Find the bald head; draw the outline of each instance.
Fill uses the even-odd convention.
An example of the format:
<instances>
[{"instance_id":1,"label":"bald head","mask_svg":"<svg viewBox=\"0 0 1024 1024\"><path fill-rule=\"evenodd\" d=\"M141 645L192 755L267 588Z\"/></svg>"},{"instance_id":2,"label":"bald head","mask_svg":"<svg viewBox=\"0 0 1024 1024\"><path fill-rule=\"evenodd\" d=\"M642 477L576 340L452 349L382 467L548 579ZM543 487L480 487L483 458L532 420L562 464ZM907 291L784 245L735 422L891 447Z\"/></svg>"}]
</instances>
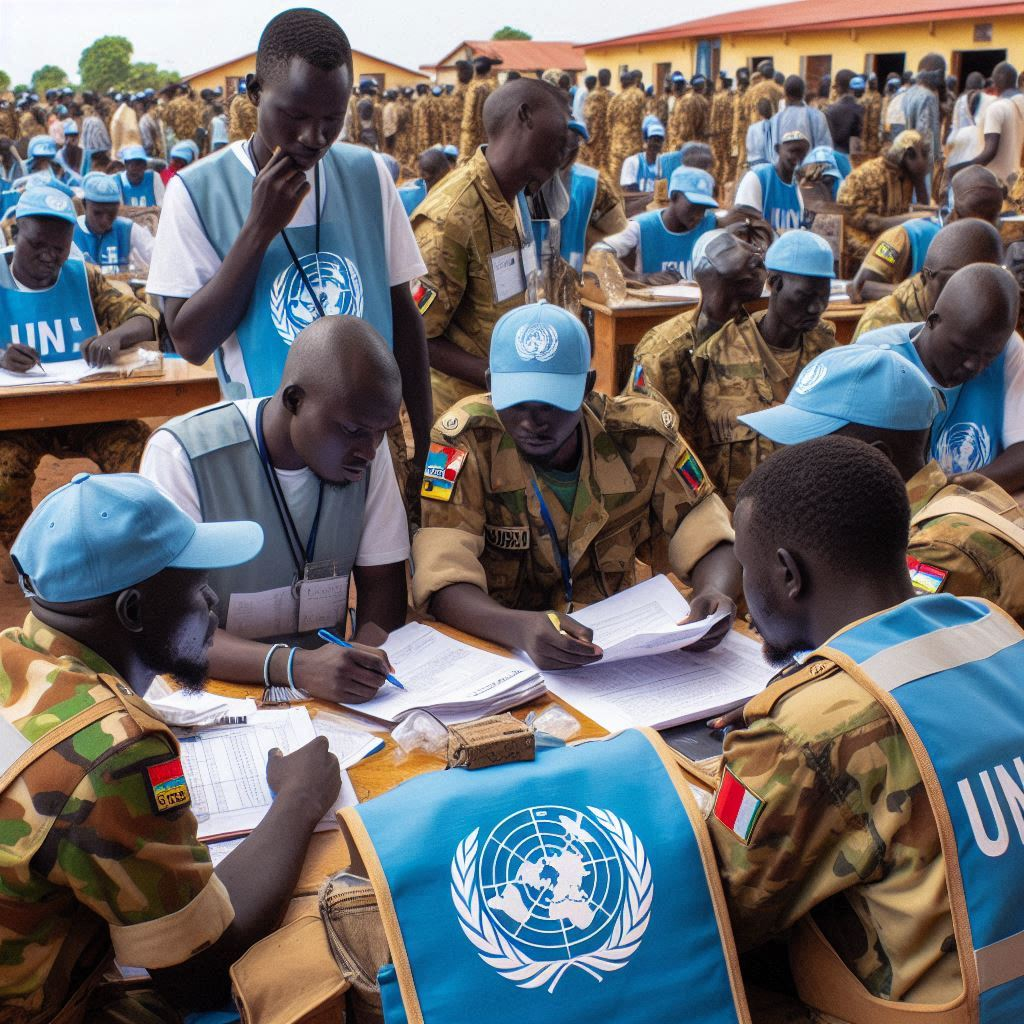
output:
<instances>
[{"instance_id":1,"label":"bald head","mask_svg":"<svg viewBox=\"0 0 1024 1024\"><path fill-rule=\"evenodd\" d=\"M418 158L418 169L429 190L433 188L438 182L450 172L451 165L446 155L440 149L432 148L421 153Z\"/></svg>"},{"instance_id":2,"label":"bald head","mask_svg":"<svg viewBox=\"0 0 1024 1024\"><path fill-rule=\"evenodd\" d=\"M514 127L521 118L545 109L565 110L567 106L565 95L557 87L538 79L521 78L508 82L490 94L484 103L483 112L484 127L489 141L495 141L505 132Z\"/></svg>"},{"instance_id":3,"label":"bald head","mask_svg":"<svg viewBox=\"0 0 1024 1024\"><path fill-rule=\"evenodd\" d=\"M999 181L988 168L978 165L970 165L959 172L952 178L953 210L956 219L967 218L977 218L991 223L994 227L998 227L998 219L1003 203L1003 189Z\"/></svg>"},{"instance_id":4,"label":"bald head","mask_svg":"<svg viewBox=\"0 0 1024 1024\"><path fill-rule=\"evenodd\" d=\"M1016 68L1008 62L1001 62L993 69L992 76L993 85L999 92L1003 92L1009 89L1013 89L1017 87L1018 74Z\"/></svg>"},{"instance_id":5,"label":"bald head","mask_svg":"<svg viewBox=\"0 0 1024 1024\"><path fill-rule=\"evenodd\" d=\"M289 351L285 364L279 391L298 384L309 394L324 392L341 401L347 394L372 392L377 400L401 398L401 380L397 363L387 342L367 320L347 315L334 315L317 318L299 333Z\"/></svg>"},{"instance_id":6,"label":"bald head","mask_svg":"<svg viewBox=\"0 0 1024 1024\"><path fill-rule=\"evenodd\" d=\"M956 272L972 264L1000 264L1002 257L1002 243L999 233L992 224L982 220L972 218L954 221L946 226L936 235L929 248L922 271L927 283L928 308L933 309L946 284Z\"/></svg>"}]
</instances>

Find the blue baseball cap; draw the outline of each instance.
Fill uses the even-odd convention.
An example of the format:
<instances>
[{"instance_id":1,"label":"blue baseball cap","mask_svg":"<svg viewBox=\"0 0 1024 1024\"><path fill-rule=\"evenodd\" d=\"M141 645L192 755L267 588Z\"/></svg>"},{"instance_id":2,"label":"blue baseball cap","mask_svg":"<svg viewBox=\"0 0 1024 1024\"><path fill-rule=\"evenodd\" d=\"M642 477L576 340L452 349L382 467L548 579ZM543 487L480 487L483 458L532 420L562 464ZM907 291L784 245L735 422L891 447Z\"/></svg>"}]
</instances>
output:
<instances>
[{"instance_id":1,"label":"blue baseball cap","mask_svg":"<svg viewBox=\"0 0 1024 1024\"><path fill-rule=\"evenodd\" d=\"M459 154L457 147L449 144L443 147L442 151L445 156L451 158L457 158Z\"/></svg>"},{"instance_id":2,"label":"blue baseball cap","mask_svg":"<svg viewBox=\"0 0 1024 1024\"><path fill-rule=\"evenodd\" d=\"M580 135L584 142L590 142L590 134L585 124L579 120L568 120L568 126L569 130L573 131Z\"/></svg>"},{"instance_id":3,"label":"blue baseball cap","mask_svg":"<svg viewBox=\"0 0 1024 1024\"><path fill-rule=\"evenodd\" d=\"M694 204L716 209L719 205L714 198L715 181L711 174L698 168L686 167L678 167L673 171L669 181L668 193L670 197L674 192L681 192L688 201Z\"/></svg>"},{"instance_id":4,"label":"blue baseball cap","mask_svg":"<svg viewBox=\"0 0 1024 1024\"><path fill-rule=\"evenodd\" d=\"M866 86L866 82L864 76L854 76L850 82L850 88L854 90L859 89L864 89Z\"/></svg>"},{"instance_id":5,"label":"blue baseball cap","mask_svg":"<svg viewBox=\"0 0 1024 1024\"><path fill-rule=\"evenodd\" d=\"M674 71L671 76L671 81L674 83L685 83L686 79L683 73L679 71Z\"/></svg>"},{"instance_id":6,"label":"blue baseball cap","mask_svg":"<svg viewBox=\"0 0 1024 1024\"><path fill-rule=\"evenodd\" d=\"M116 593L154 576L166 568L215 569L241 564L254 558L263 545L263 529L255 522L196 523L148 480L136 474L81 474L43 499L23 527L10 551L27 594L45 601L63 603L87 600Z\"/></svg>"},{"instance_id":7,"label":"blue baseball cap","mask_svg":"<svg viewBox=\"0 0 1024 1024\"><path fill-rule=\"evenodd\" d=\"M48 185L40 185L28 188L22 195L15 208L15 218L19 220L26 217L45 217L62 220L73 225L78 222L70 195L59 189Z\"/></svg>"},{"instance_id":8,"label":"blue baseball cap","mask_svg":"<svg viewBox=\"0 0 1024 1024\"><path fill-rule=\"evenodd\" d=\"M665 128L660 119L653 115L648 115L643 119L642 126L642 135L645 140L651 136L665 138Z\"/></svg>"},{"instance_id":9,"label":"blue baseball cap","mask_svg":"<svg viewBox=\"0 0 1024 1024\"><path fill-rule=\"evenodd\" d=\"M85 177L82 184L83 194L83 199L100 203L120 203L122 199L121 189L117 179L102 172L90 172Z\"/></svg>"},{"instance_id":10,"label":"blue baseball cap","mask_svg":"<svg viewBox=\"0 0 1024 1024\"><path fill-rule=\"evenodd\" d=\"M62 123L62 128L65 135L79 135L79 129L76 123L73 119L69 118Z\"/></svg>"},{"instance_id":11,"label":"blue baseball cap","mask_svg":"<svg viewBox=\"0 0 1024 1024\"><path fill-rule=\"evenodd\" d=\"M170 149L169 157L183 160L186 164L190 164L195 159L195 155L191 146L186 142L178 142Z\"/></svg>"},{"instance_id":12,"label":"blue baseball cap","mask_svg":"<svg viewBox=\"0 0 1024 1024\"><path fill-rule=\"evenodd\" d=\"M783 405L739 416L739 420L776 443L790 445L830 434L851 423L897 431L922 431L929 428L940 409L939 398L924 376L909 360L892 350L850 345L827 350L804 367Z\"/></svg>"},{"instance_id":13,"label":"blue baseball cap","mask_svg":"<svg viewBox=\"0 0 1024 1024\"><path fill-rule=\"evenodd\" d=\"M801 164L803 166L818 164L824 164L825 168L822 172L823 177L830 177L842 178L833 148L825 146L812 148Z\"/></svg>"},{"instance_id":14,"label":"blue baseball cap","mask_svg":"<svg viewBox=\"0 0 1024 1024\"><path fill-rule=\"evenodd\" d=\"M37 157L56 157L58 150L57 146L54 140L47 135L38 135L29 140L27 151L27 155L29 159Z\"/></svg>"},{"instance_id":15,"label":"blue baseball cap","mask_svg":"<svg viewBox=\"0 0 1024 1024\"><path fill-rule=\"evenodd\" d=\"M776 240L768 249L765 256L765 266L767 270L802 276L835 279L834 255L827 241L809 231L801 229L788 231Z\"/></svg>"},{"instance_id":16,"label":"blue baseball cap","mask_svg":"<svg viewBox=\"0 0 1024 1024\"><path fill-rule=\"evenodd\" d=\"M546 403L567 411L578 410L583 401L591 356L590 340L581 321L566 310L542 301L516 308L503 315L496 323L492 333L489 360L492 404L497 411L527 401Z\"/></svg>"},{"instance_id":17,"label":"blue baseball cap","mask_svg":"<svg viewBox=\"0 0 1024 1024\"><path fill-rule=\"evenodd\" d=\"M143 146L138 144L132 144L123 147L118 153L118 158L124 162L135 160L147 161L148 157Z\"/></svg>"}]
</instances>

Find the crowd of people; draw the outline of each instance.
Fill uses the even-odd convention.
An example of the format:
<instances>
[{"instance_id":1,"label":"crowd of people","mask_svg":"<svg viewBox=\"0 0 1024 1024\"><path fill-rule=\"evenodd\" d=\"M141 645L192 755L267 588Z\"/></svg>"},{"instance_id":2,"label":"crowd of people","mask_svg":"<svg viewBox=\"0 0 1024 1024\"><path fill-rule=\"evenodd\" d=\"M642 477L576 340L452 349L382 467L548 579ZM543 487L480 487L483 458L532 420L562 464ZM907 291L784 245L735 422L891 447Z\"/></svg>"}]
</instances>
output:
<instances>
[{"instance_id":1,"label":"crowd of people","mask_svg":"<svg viewBox=\"0 0 1024 1024\"><path fill-rule=\"evenodd\" d=\"M658 90L624 70L614 93L606 69L576 85L561 69L498 80L493 59L457 62L458 85L380 91L375 81L353 82L350 43L327 14L299 8L279 13L262 31L254 69L233 97L179 83L130 95L58 90L1 101L0 385L9 386L72 358L107 367L147 347L198 365L214 360L223 401L178 417L43 427L21 422L0 431L0 555L31 604L25 624L0 633L0 1018L21 1024L212 1024L229 1020L230 966L280 924L316 826L339 796L339 766L323 738L267 764L274 805L262 823L215 867L198 834L177 738L144 699L157 674L199 692L208 677L349 705L371 701L394 673L382 643L413 614L527 655L541 671L569 671L601 661L603 652L574 613L655 573L673 573L689 587L690 619L720 618L695 651L714 649L744 617L779 674L744 708L711 724L727 733L719 759L678 769L709 789L703 815L687 819L702 860L724 938L687 966L618 961L597 995L600 1020L649 995L643 975L671 973L674 1005L685 1013L687 982L743 964L733 1019L766 1021L970 1020L996 996L1004 1020L1024 1018L1020 849L1021 656L1024 652L1024 239L1014 215L1024 214L1024 97L1009 63L957 90L940 55L884 82L844 70L814 87L765 63L711 80L672 71ZM590 287L606 298L680 281L696 284L700 299L641 338L618 394L599 392L580 297ZM385 914L381 935L353 926L339 955L376 995L376 1018L396 1021L394 967L407 956L381 881L355 910ZM454 922L448 958L460 1004L520 991L482 963ZM98 465L31 506L36 467L43 455L85 455ZM853 344L839 345L828 309L840 274L864 309ZM559 976L528 1019L585 1020ZM437 840L413 813L393 825L410 851ZM681 885L673 866L651 856L658 892ZM841 244L814 228L826 213L843 217ZM143 977L112 983L110 954ZM527 798L513 789L493 798L491 812ZM671 1019L654 994L642 1020ZM349 643L322 643L319 630L339 630ZM576 779L599 803L601 779ZM655 800L638 781L629 802Z\"/></svg>"}]
</instances>

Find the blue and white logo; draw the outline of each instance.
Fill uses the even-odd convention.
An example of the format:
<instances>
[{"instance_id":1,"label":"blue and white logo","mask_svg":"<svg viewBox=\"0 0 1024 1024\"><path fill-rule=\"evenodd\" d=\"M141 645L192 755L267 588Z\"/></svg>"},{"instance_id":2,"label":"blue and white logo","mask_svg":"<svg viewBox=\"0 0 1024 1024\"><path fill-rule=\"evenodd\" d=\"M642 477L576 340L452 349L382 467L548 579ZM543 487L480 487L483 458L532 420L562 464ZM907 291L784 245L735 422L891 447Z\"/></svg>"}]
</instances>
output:
<instances>
[{"instance_id":1,"label":"blue and white logo","mask_svg":"<svg viewBox=\"0 0 1024 1024\"><path fill-rule=\"evenodd\" d=\"M554 356L557 350L559 341L557 330L553 327L547 324L536 322L522 326L516 331L514 342L517 353L522 360L526 361L535 360L539 362L546 362Z\"/></svg>"},{"instance_id":2,"label":"blue and white logo","mask_svg":"<svg viewBox=\"0 0 1024 1024\"><path fill-rule=\"evenodd\" d=\"M358 270L351 260L333 253L321 251L304 256L299 262L322 308L325 315L346 315L362 316L364 307L363 286ZM310 292L295 266L290 264L274 278L270 293L271 316L274 326L286 344L291 344L298 333L319 316L316 305Z\"/></svg>"},{"instance_id":3,"label":"blue and white logo","mask_svg":"<svg viewBox=\"0 0 1024 1024\"><path fill-rule=\"evenodd\" d=\"M576 967L600 981L604 972L623 969L637 949L649 923L653 900L653 874L643 845L627 823L608 810L589 807L586 812L567 807L547 806L521 809L505 818L481 842L477 828L459 844L452 862L452 896L461 927L483 961L521 988L546 987L551 994L567 971Z\"/></svg>"},{"instance_id":4,"label":"blue and white logo","mask_svg":"<svg viewBox=\"0 0 1024 1024\"><path fill-rule=\"evenodd\" d=\"M944 472L949 475L980 470L992 460L992 442L988 430L983 426L973 422L962 422L951 425L943 431L936 445L937 460Z\"/></svg>"}]
</instances>

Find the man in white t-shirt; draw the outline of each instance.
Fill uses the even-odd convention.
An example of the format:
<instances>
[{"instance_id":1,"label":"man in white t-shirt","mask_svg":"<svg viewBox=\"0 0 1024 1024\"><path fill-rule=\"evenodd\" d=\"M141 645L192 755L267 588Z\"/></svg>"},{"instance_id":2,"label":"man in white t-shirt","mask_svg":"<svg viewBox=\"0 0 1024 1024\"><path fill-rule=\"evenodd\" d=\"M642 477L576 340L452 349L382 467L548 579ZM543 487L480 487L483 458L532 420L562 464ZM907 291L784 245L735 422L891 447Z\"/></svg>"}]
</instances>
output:
<instances>
[{"instance_id":1,"label":"man in white t-shirt","mask_svg":"<svg viewBox=\"0 0 1024 1024\"><path fill-rule=\"evenodd\" d=\"M402 393L412 425L418 464L424 463L433 419L425 333L408 284L425 270L397 189L379 156L364 148L337 144L352 88L352 55L346 35L331 18L312 9L291 9L270 20L259 40L255 74L247 77L247 91L258 111L257 133L183 169L167 186L149 278L149 293L163 297L167 328L178 353L198 365L214 354L225 396L235 398L273 394L289 348L301 329L321 315L350 314L366 319L392 345L402 376ZM309 39L317 40L316 64L309 57Z\"/></svg>"},{"instance_id":2,"label":"man in white t-shirt","mask_svg":"<svg viewBox=\"0 0 1024 1024\"><path fill-rule=\"evenodd\" d=\"M351 704L370 699L392 669L379 645L389 632L405 623L407 597L405 564L410 550L408 525L384 433L398 413L401 396L400 371L383 337L365 321L349 315L318 319L302 331L288 355L278 389L270 398L249 398L200 409L162 426L150 439L139 470L196 521L228 521L241 512L262 527L265 540L260 554L248 564L211 573L210 586L217 592L219 625L210 654L210 674L218 679L297 688L323 699ZM358 619L351 648L320 642L320 628L345 636L350 575L358 590Z\"/></svg>"},{"instance_id":3,"label":"man in white t-shirt","mask_svg":"<svg viewBox=\"0 0 1024 1024\"><path fill-rule=\"evenodd\" d=\"M984 142L982 150L971 162L985 166L1005 185L1010 184L1012 178L1020 172L1022 151L1024 144L1024 96L1017 87L1017 70L1007 62L1001 62L993 71L993 83L999 94L997 99L989 104L982 115L980 121Z\"/></svg>"}]
</instances>

